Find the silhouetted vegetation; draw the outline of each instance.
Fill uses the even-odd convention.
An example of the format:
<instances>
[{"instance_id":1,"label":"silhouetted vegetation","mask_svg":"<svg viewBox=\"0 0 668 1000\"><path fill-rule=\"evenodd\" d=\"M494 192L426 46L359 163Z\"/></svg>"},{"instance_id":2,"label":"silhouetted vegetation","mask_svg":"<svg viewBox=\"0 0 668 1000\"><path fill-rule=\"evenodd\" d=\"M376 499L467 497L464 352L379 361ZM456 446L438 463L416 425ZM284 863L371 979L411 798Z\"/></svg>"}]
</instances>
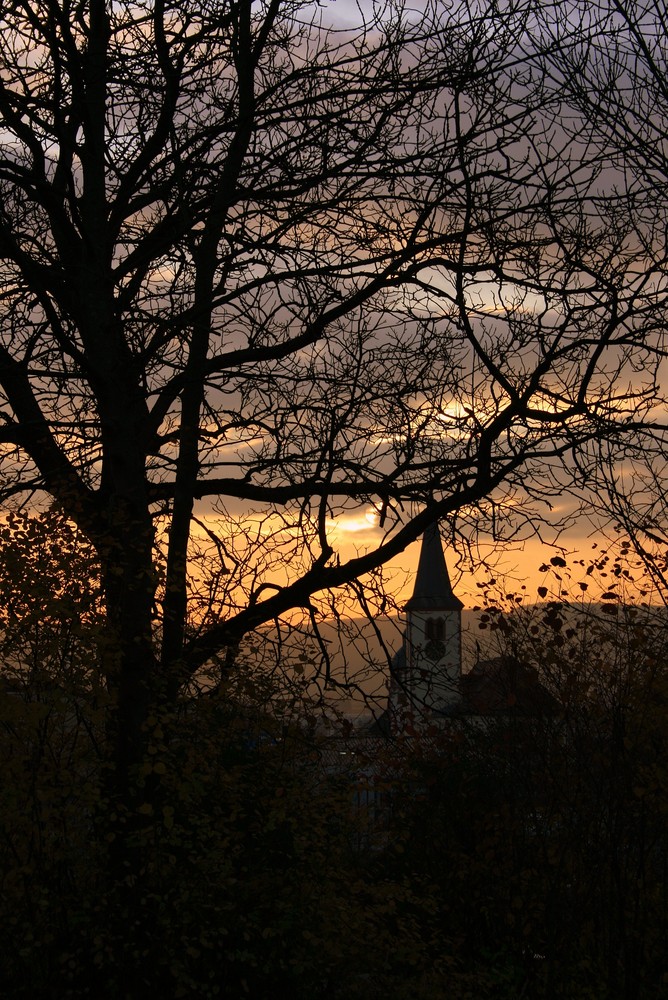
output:
<instances>
[{"instance_id":1,"label":"silhouetted vegetation","mask_svg":"<svg viewBox=\"0 0 668 1000\"><path fill-rule=\"evenodd\" d=\"M617 603L615 616L594 606L552 601L523 611L495 599L488 612L501 648L543 664L542 677L560 700L560 711L543 718L511 715L468 721L396 742L359 743L340 727L322 731L316 711L290 727L266 711L268 689L276 680L240 669L225 688L203 686L180 699L171 714L146 720L147 759L137 783L146 793L134 813L119 817L108 790L105 742L106 698L83 665L90 654L88 629L97 629L95 575L70 600L67 567L91 557L60 516L14 519L0 546L3 669L0 696L0 843L2 995L13 998L186 996L455 998L658 998L665 992L667 919L666 648L664 617L658 607ZM129 845L141 860L120 869L114 840L124 823L122 865ZM40 589L48 550L50 600ZM376 793L366 805L356 793L361 782ZM609 574L631 565L626 547ZM559 614L570 619L564 644Z\"/></svg>"}]
</instances>

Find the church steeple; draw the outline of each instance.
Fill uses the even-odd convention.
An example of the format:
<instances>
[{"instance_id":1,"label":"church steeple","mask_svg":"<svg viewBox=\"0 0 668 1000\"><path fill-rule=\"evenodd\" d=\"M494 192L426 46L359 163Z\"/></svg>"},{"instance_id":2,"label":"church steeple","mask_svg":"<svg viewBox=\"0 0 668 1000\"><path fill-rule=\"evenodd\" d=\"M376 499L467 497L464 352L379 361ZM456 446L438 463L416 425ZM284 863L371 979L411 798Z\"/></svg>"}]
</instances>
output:
<instances>
[{"instance_id":1,"label":"church steeple","mask_svg":"<svg viewBox=\"0 0 668 1000\"><path fill-rule=\"evenodd\" d=\"M461 701L461 613L463 605L453 592L443 551L438 524L433 524L424 532L413 594L405 606L406 628L403 650L395 657L393 678L390 691L390 710L393 730L398 733L410 726L413 730L432 724L456 711Z\"/></svg>"},{"instance_id":2,"label":"church steeple","mask_svg":"<svg viewBox=\"0 0 668 1000\"><path fill-rule=\"evenodd\" d=\"M463 604L453 593L443 551L438 524L434 523L427 528L423 537L414 590L412 596L405 606L405 611L454 610L462 610Z\"/></svg>"}]
</instances>

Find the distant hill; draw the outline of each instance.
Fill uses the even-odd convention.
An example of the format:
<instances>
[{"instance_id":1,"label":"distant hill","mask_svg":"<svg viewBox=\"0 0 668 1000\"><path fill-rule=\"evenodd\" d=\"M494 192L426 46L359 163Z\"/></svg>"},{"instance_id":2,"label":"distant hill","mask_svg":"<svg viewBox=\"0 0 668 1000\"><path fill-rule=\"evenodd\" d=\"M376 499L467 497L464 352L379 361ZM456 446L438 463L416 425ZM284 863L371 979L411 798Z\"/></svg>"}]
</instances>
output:
<instances>
[{"instance_id":1,"label":"distant hill","mask_svg":"<svg viewBox=\"0 0 668 1000\"><path fill-rule=\"evenodd\" d=\"M279 635L273 627L247 639L245 653L278 673L287 668L288 673L295 670L310 679L316 698L320 695L330 704L345 712L355 715L362 711L378 711L385 707L391 659L401 646L405 624L404 619L395 616L379 618L373 622L363 617L336 621L328 620L320 624L319 632L329 660L327 664L316 639L296 631ZM462 617L464 670L470 669L477 658L476 644L478 640L483 655L487 655L490 644L489 634L478 630L481 612L464 610ZM329 669L329 685L325 675Z\"/></svg>"},{"instance_id":2,"label":"distant hill","mask_svg":"<svg viewBox=\"0 0 668 1000\"><path fill-rule=\"evenodd\" d=\"M296 632L279 636L273 628L247 639L246 656L252 647L250 658L278 675L285 671L288 676L296 675L305 679L314 698L352 715L381 711L385 707L391 659L400 647L405 623L402 617L380 617L371 623L367 618L342 619L339 623L328 619L319 626L320 636L328 658L327 663L314 637ZM495 657L503 646L503 637L484 619L488 612L464 609L462 616L463 672L470 671L478 659ZM598 626L591 640L601 650L601 624L613 648L616 616L612 613L613 605L600 602L585 606L565 603L559 605L557 614L562 624L557 631L566 636L570 629L584 630ZM533 619L534 626L552 632L554 626L545 625L545 615L556 613L547 602L523 608L522 613ZM644 611L665 631L667 609L657 607Z\"/></svg>"}]
</instances>

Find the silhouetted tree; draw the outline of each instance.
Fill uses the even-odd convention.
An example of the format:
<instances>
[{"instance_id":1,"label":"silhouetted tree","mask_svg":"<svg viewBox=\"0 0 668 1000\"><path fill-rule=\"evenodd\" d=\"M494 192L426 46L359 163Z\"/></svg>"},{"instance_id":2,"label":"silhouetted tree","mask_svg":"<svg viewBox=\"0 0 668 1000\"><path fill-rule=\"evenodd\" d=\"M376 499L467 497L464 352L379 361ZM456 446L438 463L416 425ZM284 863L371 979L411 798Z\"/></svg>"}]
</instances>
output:
<instances>
[{"instance_id":1,"label":"silhouetted tree","mask_svg":"<svg viewBox=\"0 0 668 1000\"><path fill-rule=\"evenodd\" d=\"M557 100L570 109L561 119L562 133L581 147L583 159L591 164L593 203L582 229L582 239L607 231L619 234L615 250L603 241L600 253L609 255L609 281L624 290L617 303L621 325L616 338L622 353L628 350L640 323L648 330L655 324L653 342L659 347L662 322L655 306L665 292L666 216L668 201L668 147L665 140L668 117L668 63L665 42L668 25L665 5L657 0L604 0L594 3L542 5L533 24L534 51L541 49L540 62ZM603 447L600 462L590 469L593 503L606 515L611 509L646 560L660 589L665 593L666 577L659 562L651 560L650 549L666 542L665 407L657 407L650 416L655 434L643 436L641 448L628 448L622 472L615 443ZM647 370L641 365L633 382L652 388L652 364ZM637 257L640 266L618 282L630 257ZM658 400L662 387L655 382ZM619 336L624 326L628 336Z\"/></svg>"},{"instance_id":2,"label":"silhouetted tree","mask_svg":"<svg viewBox=\"0 0 668 1000\"><path fill-rule=\"evenodd\" d=\"M552 41L534 46L532 5L428 4L419 13L394 3L372 9L364 26L334 30L310 4L276 0L260 3L18 2L5 14L1 39L0 234L3 282L0 363L3 499L6 505L48 496L88 537L99 558L108 628L99 648L99 668L112 693L117 791L125 798L146 748L145 724L157 702L170 699L203 663L233 652L244 633L293 609L311 608L314 593L345 585L403 550L438 515L464 534L484 529L504 538L599 458L593 443L635 446L652 402L663 302L642 232L654 204L634 202L626 217L599 202L608 162L594 133L569 132L542 56ZM223 528L206 527L215 565L215 614L189 621L189 547L198 504L214 506ZM335 549L335 519L372 504L384 529L375 549L342 562Z\"/></svg>"}]
</instances>

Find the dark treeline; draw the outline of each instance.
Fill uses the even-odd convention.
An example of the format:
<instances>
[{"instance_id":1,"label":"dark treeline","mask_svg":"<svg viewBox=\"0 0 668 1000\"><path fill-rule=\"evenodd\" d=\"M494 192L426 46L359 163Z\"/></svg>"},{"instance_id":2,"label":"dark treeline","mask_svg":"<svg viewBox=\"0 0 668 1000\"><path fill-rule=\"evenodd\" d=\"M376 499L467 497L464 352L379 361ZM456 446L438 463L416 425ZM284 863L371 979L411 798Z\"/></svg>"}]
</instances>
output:
<instances>
[{"instance_id":1,"label":"dark treeline","mask_svg":"<svg viewBox=\"0 0 668 1000\"><path fill-rule=\"evenodd\" d=\"M665 996L668 883L666 741L668 702L664 616L657 608L617 604L605 615L599 602L579 621L571 605L547 602L541 612L491 604L488 621L501 650L535 666L560 707L542 718L507 712L388 742L355 739L343 720L326 726L315 707L289 724L272 709L291 693L287 678L241 666L228 687L191 689L169 715L147 721L148 759L140 778L149 792L127 839L143 860L119 878L115 862L118 819L106 780L105 721L108 694L89 667L91 646L102 623L95 580L83 571L90 553L62 519L17 520L4 532L1 563L3 681L0 693L0 842L1 994L8 998L205 997L296 998L537 998L641 1000ZM629 565L628 546L612 567Z\"/></svg>"}]
</instances>

